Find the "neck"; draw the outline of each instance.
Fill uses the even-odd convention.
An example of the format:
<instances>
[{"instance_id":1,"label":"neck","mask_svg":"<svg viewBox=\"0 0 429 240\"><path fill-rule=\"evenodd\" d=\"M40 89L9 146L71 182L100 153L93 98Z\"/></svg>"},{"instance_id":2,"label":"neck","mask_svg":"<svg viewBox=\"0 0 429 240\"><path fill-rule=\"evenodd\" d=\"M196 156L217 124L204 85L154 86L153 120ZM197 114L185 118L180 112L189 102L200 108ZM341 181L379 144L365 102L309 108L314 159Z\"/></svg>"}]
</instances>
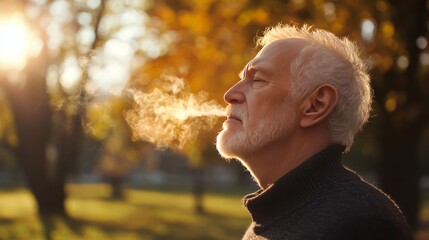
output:
<instances>
[{"instance_id":1,"label":"neck","mask_svg":"<svg viewBox=\"0 0 429 240\"><path fill-rule=\"evenodd\" d=\"M311 156L322 150L331 144L332 144L329 139L321 137L313 137L311 138L292 138L288 141L278 142L265 147L256 153L252 153L251 156L241 159L242 163L246 166L258 183L258 184L262 189L266 189L278 179L300 165Z\"/></svg>"}]
</instances>

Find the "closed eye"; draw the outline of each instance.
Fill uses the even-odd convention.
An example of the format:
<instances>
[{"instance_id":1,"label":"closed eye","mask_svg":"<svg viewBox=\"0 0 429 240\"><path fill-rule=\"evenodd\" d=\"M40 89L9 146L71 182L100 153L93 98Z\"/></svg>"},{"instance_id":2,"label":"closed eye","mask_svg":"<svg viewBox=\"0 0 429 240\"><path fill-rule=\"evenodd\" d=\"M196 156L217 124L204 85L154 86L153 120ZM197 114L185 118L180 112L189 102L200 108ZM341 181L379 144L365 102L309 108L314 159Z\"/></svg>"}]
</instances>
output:
<instances>
[{"instance_id":1,"label":"closed eye","mask_svg":"<svg viewBox=\"0 0 429 240\"><path fill-rule=\"evenodd\" d=\"M254 82L268 82L266 80L260 79L255 78L253 81Z\"/></svg>"},{"instance_id":2,"label":"closed eye","mask_svg":"<svg viewBox=\"0 0 429 240\"><path fill-rule=\"evenodd\" d=\"M268 85L269 82L265 80L257 78L254 78L252 81L252 85L255 87L260 88L258 87L263 87L267 85Z\"/></svg>"},{"instance_id":3,"label":"closed eye","mask_svg":"<svg viewBox=\"0 0 429 240\"><path fill-rule=\"evenodd\" d=\"M263 79L258 78L254 78L253 81L253 83L268 83L270 82Z\"/></svg>"},{"instance_id":4,"label":"closed eye","mask_svg":"<svg viewBox=\"0 0 429 240\"><path fill-rule=\"evenodd\" d=\"M255 86L261 87L264 86L273 84L277 84L277 82L267 80L259 78L255 78L252 80L252 84Z\"/></svg>"}]
</instances>

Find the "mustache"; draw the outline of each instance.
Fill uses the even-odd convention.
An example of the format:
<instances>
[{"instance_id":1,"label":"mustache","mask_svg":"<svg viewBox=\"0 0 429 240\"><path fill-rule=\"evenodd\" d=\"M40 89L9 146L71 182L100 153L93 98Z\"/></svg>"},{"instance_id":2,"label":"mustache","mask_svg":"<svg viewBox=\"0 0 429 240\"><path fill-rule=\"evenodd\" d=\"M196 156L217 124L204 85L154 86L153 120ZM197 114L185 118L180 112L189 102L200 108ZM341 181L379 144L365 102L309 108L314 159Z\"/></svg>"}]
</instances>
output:
<instances>
[{"instance_id":1,"label":"mustache","mask_svg":"<svg viewBox=\"0 0 429 240\"><path fill-rule=\"evenodd\" d=\"M247 113L243 108L239 108L235 107L233 109L231 105L228 105L226 109L226 116L229 118L234 118L239 120L243 122L243 120L247 119Z\"/></svg>"}]
</instances>

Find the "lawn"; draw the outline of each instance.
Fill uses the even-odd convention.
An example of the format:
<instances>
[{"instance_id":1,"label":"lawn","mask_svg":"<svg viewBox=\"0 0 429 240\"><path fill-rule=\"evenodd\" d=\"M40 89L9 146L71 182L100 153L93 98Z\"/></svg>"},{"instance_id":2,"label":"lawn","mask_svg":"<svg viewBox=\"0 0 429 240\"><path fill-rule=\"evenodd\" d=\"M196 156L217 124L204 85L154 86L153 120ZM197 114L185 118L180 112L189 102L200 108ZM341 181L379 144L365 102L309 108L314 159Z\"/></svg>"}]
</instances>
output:
<instances>
[{"instance_id":1,"label":"lawn","mask_svg":"<svg viewBox=\"0 0 429 240\"><path fill-rule=\"evenodd\" d=\"M66 203L70 216L70 220L57 219L45 224L51 228L48 235L44 230L43 225L37 216L34 200L28 191L23 188L8 190L0 190L0 239L10 240L15 239L23 239L42 240L51 239L55 240L80 239L101 240L116 239L121 240L152 239L240 239L249 222L249 216L241 203L242 194L223 194L209 193L204 198L205 214L197 214L194 210L194 198L187 191L145 190L128 189L124 201L109 199L110 190L108 185L96 185L70 185L68 189L69 197Z\"/></svg>"},{"instance_id":2,"label":"lawn","mask_svg":"<svg viewBox=\"0 0 429 240\"><path fill-rule=\"evenodd\" d=\"M120 240L169 239L223 239L240 239L250 220L247 212L241 204L242 191L236 194L226 193L208 193L204 198L205 214L197 214L194 210L194 198L186 191L127 189L125 201L113 200L109 198L110 190L107 185L97 184L73 185L68 186L69 197L66 203L71 219L65 220L57 218L50 222L41 223L37 217L34 200L28 191L24 188L4 189L0 191L0 239L11 240L31 239L36 240L75 240L103 240L116 239ZM425 201L421 217L424 222L429 222L429 202ZM421 231L416 235L416 240L429 239L429 231ZM50 231L45 231L44 225L49 227Z\"/></svg>"}]
</instances>

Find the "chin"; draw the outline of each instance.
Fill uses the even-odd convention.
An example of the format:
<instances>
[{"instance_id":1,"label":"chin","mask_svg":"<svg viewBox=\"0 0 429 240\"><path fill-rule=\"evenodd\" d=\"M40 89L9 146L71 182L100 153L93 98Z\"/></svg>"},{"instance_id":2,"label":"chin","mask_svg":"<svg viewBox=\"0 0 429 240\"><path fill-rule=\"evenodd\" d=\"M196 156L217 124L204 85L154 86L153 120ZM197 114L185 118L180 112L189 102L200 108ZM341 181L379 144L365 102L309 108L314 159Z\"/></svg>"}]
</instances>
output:
<instances>
[{"instance_id":1,"label":"chin","mask_svg":"<svg viewBox=\"0 0 429 240\"><path fill-rule=\"evenodd\" d=\"M245 134L242 132L233 132L227 129L223 129L217 136L216 147L220 155L224 158L228 160L233 159L240 159L240 157L245 150L246 146L247 145L245 140L246 138Z\"/></svg>"}]
</instances>

